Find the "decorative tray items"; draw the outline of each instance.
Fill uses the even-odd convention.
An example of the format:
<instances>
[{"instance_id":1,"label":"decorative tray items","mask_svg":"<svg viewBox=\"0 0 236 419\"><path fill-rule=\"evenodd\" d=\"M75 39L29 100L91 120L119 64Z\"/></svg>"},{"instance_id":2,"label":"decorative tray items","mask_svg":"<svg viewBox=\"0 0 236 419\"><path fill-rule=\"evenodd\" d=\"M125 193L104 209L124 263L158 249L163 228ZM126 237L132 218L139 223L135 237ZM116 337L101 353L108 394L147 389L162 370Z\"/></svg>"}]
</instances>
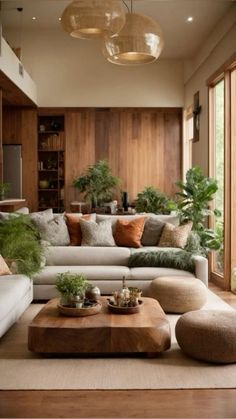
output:
<instances>
[{"instance_id":1,"label":"decorative tray items","mask_svg":"<svg viewBox=\"0 0 236 419\"><path fill-rule=\"evenodd\" d=\"M127 287L126 282L124 277L122 283L123 281L122 289L117 291L113 292L113 297L112 299L108 299L108 309L114 313L121 314L131 314L139 312L141 307L142 307L142 300L140 300L141 294L141 290L135 287Z\"/></svg>"},{"instance_id":2,"label":"decorative tray items","mask_svg":"<svg viewBox=\"0 0 236 419\"><path fill-rule=\"evenodd\" d=\"M63 315L76 317L94 315L101 311L102 306L98 299L100 296L100 289L88 283L86 279L83 275L73 274L69 272L65 272L57 275L56 288L61 293L61 298L58 307L59 312Z\"/></svg>"}]
</instances>

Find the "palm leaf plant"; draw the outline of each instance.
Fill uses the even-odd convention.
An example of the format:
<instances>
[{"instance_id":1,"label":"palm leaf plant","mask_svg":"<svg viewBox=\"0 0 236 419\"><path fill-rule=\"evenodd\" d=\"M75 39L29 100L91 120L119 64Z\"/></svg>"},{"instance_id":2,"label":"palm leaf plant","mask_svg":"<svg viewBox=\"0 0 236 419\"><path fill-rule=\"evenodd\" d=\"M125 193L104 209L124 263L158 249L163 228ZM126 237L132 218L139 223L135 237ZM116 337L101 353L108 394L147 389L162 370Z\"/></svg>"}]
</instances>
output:
<instances>
[{"instance_id":1,"label":"palm leaf plant","mask_svg":"<svg viewBox=\"0 0 236 419\"><path fill-rule=\"evenodd\" d=\"M177 199L177 205L180 222L184 223L191 220L193 224L192 230L196 232L200 239L200 243L206 254L210 250L219 250L222 244L222 238L217 234L215 230L207 228L206 224L208 216L212 215L217 217L221 216L221 212L217 209L211 210L209 207L209 203L213 200L214 196L218 189L217 182L214 178L205 177L200 167L196 166L188 170L186 177L186 182L179 181L175 184L180 188L180 191L176 193Z\"/></svg>"}]
</instances>

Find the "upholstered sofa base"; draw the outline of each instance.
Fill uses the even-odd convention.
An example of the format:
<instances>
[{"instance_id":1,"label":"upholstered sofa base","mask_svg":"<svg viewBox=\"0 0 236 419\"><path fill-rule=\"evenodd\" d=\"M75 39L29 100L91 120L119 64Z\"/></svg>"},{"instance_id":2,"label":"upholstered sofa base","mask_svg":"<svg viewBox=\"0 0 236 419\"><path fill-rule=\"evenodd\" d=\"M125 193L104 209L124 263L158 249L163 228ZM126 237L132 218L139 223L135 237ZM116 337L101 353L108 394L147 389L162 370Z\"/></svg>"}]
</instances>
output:
<instances>
[{"instance_id":1,"label":"upholstered sofa base","mask_svg":"<svg viewBox=\"0 0 236 419\"><path fill-rule=\"evenodd\" d=\"M9 290L11 294L11 304L7 305L7 306L8 309L0 319L0 337L2 337L6 332L19 318L29 306L33 299L33 282L29 278L23 277L19 275L9 276L10 277L6 280L9 281ZM14 295L10 290L12 277L20 277L15 280L18 281L19 279L19 292L18 296ZM24 286L24 291L20 289L21 287L21 278L23 278L26 283ZM1 305L1 309L6 306L2 301ZM0 279L0 294L1 292L1 283L2 279Z\"/></svg>"}]
</instances>

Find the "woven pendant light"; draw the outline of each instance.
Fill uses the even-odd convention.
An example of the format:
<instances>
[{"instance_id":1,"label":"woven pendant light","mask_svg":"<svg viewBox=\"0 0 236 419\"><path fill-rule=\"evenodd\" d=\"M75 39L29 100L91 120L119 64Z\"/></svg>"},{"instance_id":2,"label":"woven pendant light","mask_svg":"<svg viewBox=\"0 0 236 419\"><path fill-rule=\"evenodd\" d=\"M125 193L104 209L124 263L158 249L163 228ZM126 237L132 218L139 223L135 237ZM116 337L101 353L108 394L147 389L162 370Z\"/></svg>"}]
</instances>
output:
<instances>
[{"instance_id":1,"label":"woven pendant light","mask_svg":"<svg viewBox=\"0 0 236 419\"><path fill-rule=\"evenodd\" d=\"M73 37L85 39L92 39L102 37L106 35L112 36L121 30L125 23L125 13L122 4L119 0L77 0L69 4L64 11L61 18L61 22L63 29Z\"/></svg>"},{"instance_id":2,"label":"woven pendant light","mask_svg":"<svg viewBox=\"0 0 236 419\"><path fill-rule=\"evenodd\" d=\"M162 31L159 25L152 19L147 16L135 13L128 13L126 16L126 22L121 31L113 37L106 36L104 44L103 52L107 60L115 64L126 65L134 65L152 63L158 58L162 51L164 45Z\"/></svg>"}]
</instances>

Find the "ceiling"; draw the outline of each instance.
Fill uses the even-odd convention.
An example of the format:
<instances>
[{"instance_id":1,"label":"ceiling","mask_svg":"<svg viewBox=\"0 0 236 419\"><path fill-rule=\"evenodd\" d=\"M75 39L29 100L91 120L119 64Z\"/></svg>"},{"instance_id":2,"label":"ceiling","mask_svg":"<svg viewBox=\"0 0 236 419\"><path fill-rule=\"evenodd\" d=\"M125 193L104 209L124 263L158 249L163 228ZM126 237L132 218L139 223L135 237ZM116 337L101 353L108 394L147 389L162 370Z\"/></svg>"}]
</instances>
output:
<instances>
[{"instance_id":1,"label":"ceiling","mask_svg":"<svg viewBox=\"0 0 236 419\"><path fill-rule=\"evenodd\" d=\"M236 4L236 0L134 0L134 11L140 13L145 14L158 21L163 30L165 45L161 58L191 58L214 28L218 21ZM17 29L22 28L23 31L28 29L35 30L42 30L50 28L55 28L55 30L62 30L60 25L59 18L66 5L71 1L59 0L2 0L2 15L3 33L11 29ZM187 16L192 16L193 20L191 23L187 22ZM23 12L17 12L16 7L23 7ZM130 5L130 0L126 0L126 4ZM32 20L33 15L37 20Z\"/></svg>"}]
</instances>

